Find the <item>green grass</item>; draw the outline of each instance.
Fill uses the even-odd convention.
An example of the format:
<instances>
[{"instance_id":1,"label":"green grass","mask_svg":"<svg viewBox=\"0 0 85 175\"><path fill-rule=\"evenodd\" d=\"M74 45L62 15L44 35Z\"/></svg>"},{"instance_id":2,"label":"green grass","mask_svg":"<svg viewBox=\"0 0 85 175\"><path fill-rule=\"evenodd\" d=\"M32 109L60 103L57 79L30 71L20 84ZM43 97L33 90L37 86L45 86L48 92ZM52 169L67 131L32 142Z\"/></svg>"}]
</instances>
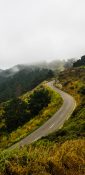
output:
<instances>
[{"instance_id":1,"label":"green grass","mask_svg":"<svg viewBox=\"0 0 85 175\"><path fill-rule=\"evenodd\" d=\"M81 67L79 68L74 68L66 70L60 73L59 77L60 83L61 83L63 88L62 89L67 92L71 94L76 100L77 104L81 103L84 96L80 93L79 92L81 88L85 86L85 70L82 66L82 69Z\"/></svg>"},{"instance_id":2,"label":"green grass","mask_svg":"<svg viewBox=\"0 0 85 175\"><path fill-rule=\"evenodd\" d=\"M60 108L63 102L63 101L59 94L54 91L46 85L43 85L49 92L51 96L51 100L47 107L44 107L39 113L39 114L32 118L27 122L21 126L19 127L15 130L9 133L8 133L5 131L4 130L0 136L0 141L1 139L0 145L0 149L2 150L6 148L7 147L8 147L17 142L28 135L43 124L46 121ZM27 102L29 98L29 93L26 93L25 95L20 98ZM4 126L3 120L1 120L1 124L3 124ZM39 86L35 89L40 89L40 86ZM33 91L32 92L33 94Z\"/></svg>"},{"instance_id":3,"label":"green grass","mask_svg":"<svg viewBox=\"0 0 85 175\"><path fill-rule=\"evenodd\" d=\"M69 120L65 122L64 126L59 130L58 131L51 134L46 137L45 140L52 141L50 142L55 142L56 144L56 142L60 143L58 142L62 143L66 141L67 140L75 139L84 138L85 136L85 103L82 107L82 105L77 106L76 110L74 111L72 115L69 119Z\"/></svg>"}]
</instances>

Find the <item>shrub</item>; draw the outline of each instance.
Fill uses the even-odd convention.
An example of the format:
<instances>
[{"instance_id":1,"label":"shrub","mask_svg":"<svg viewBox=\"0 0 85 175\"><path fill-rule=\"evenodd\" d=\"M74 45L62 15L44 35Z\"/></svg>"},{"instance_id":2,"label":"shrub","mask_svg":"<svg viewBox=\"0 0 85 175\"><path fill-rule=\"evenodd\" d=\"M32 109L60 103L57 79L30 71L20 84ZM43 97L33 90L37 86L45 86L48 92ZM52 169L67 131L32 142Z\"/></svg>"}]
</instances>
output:
<instances>
[{"instance_id":1,"label":"shrub","mask_svg":"<svg viewBox=\"0 0 85 175\"><path fill-rule=\"evenodd\" d=\"M28 120L29 120L29 118L27 110L27 104L25 102L18 98L11 100L5 107L5 112L4 114L5 118L5 122L8 133L9 132L16 129L16 128L24 123Z\"/></svg>"},{"instance_id":2,"label":"shrub","mask_svg":"<svg viewBox=\"0 0 85 175\"><path fill-rule=\"evenodd\" d=\"M29 109L32 115L37 115L44 107L48 106L48 102L49 103L51 99L51 95L50 95L48 90L43 87L42 87L39 89L34 91L34 93L30 95L29 104Z\"/></svg>"},{"instance_id":3,"label":"shrub","mask_svg":"<svg viewBox=\"0 0 85 175\"><path fill-rule=\"evenodd\" d=\"M85 86L83 86L79 89L78 93L79 92L83 95L85 95Z\"/></svg>"}]
</instances>

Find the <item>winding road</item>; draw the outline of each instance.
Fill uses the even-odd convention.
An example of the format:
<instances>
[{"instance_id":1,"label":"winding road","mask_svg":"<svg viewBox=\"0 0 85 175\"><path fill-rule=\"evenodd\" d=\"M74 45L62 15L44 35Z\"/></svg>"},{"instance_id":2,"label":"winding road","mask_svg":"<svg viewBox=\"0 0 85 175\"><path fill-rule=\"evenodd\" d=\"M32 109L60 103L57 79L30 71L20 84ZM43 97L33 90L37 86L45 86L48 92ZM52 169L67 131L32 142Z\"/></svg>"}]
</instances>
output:
<instances>
[{"instance_id":1,"label":"winding road","mask_svg":"<svg viewBox=\"0 0 85 175\"><path fill-rule=\"evenodd\" d=\"M57 130L62 127L65 121L66 120L70 117L72 113L76 106L76 103L73 97L70 95L57 88L53 86L53 81L52 81L48 83L47 83L49 87L50 87L54 90L60 94L63 99L63 104L59 110L47 121L39 128L29 135L27 136L23 139L17 143L11 146L10 149L13 149L17 147L21 147L25 145L27 145L33 142L38 140L39 139L44 136L47 136L48 134L53 132Z\"/></svg>"}]
</instances>

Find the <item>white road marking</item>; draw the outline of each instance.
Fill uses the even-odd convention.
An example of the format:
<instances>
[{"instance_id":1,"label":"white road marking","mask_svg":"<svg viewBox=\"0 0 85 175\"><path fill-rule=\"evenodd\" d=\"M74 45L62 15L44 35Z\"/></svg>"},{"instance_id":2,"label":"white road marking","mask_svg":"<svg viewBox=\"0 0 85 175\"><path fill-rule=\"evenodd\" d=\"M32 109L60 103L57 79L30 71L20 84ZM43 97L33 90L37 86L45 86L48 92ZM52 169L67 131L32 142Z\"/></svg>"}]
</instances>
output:
<instances>
[{"instance_id":1,"label":"white road marking","mask_svg":"<svg viewBox=\"0 0 85 175\"><path fill-rule=\"evenodd\" d=\"M51 128L55 125L53 124L49 127Z\"/></svg>"},{"instance_id":2,"label":"white road marking","mask_svg":"<svg viewBox=\"0 0 85 175\"><path fill-rule=\"evenodd\" d=\"M40 137L38 137L34 139L33 142L38 140Z\"/></svg>"}]
</instances>

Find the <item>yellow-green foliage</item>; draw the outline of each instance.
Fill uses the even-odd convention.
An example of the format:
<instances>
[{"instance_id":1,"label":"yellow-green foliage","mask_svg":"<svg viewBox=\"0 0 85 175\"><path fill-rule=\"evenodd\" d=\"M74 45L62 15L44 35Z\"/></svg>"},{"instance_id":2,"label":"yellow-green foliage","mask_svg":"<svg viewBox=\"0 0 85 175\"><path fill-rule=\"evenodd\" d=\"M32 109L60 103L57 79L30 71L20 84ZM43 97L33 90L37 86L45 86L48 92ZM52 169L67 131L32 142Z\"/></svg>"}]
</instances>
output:
<instances>
[{"instance_id":1,"label":"yellow-green foliage","mask_svg":"<svg viewBox=\"0 0 85 175\"><path fill-rule=\"evenodd\" d=\"M63 127L58 131L50 135L49 135L47 139L52 141L59 142L65 142L65 140L69 139L80 138L85 137L85 93L85 69L83 68L73 68L64 71L60 73L59 78L60 82L62 85L62 89L67 92L74 96L75 100L76 98L77 106L75 110L69 119L65 123Z\"/></svg>"},{"instance_id":2,"label":"yellow-green foliage","mask_svg":"<svg viewBox=\"0 0 85 175\"><path fill-rule=\"evenodd\" d=\"M83 97L84 96L80 93L79 92L82 87L85 86L85 70L82 66L81 68L73 68L69 70L70 69L63 71L61 74L60 72L59 79L62 85L64 91L68 92L69 93L75 97L77 104L81 103L81 101Z\"/></svg>"},{"instance_id":3,"label":"yellow-green foliage","mask_svg":"<svg viewBox=\"0 0 85 175\"><path fill-rule=\"evenodd\" d=\"M5 133L2 135L0 137L1 142L0 143L0 148L3 149L6 147L7 147L23 138L28 135L36 129L52 116L60 107L61 106L63 101L59 94L54 91L46 85L44 83L43 87L47 89L49 92L51 96L51 100L47 107L44 107L40 112L38 115L31 119L26 123L22 126L19 127L15 130L10 133ZM26 94L21 97L20 98L27 102L29 98L29 93L26 93ZM41 86L39 86L35 89L39 90ZM35 92L33 91L31 92L30 93L31 93Z\"/></svg>"},{"instance_id":4,"label":"yellow-green foliage","mask_svg":"<svg viewBox=\"0 0 85 175\"><path fill-rule=\"evenodd\" d=\"M64 143L60 145L61 144L54 144L50 142L48 142L42 141L44 142L39 141L36 143L27 147L22 148L19 150L12 151L6 152L1 153L0 158L0 167L1 173L0 175L6 175L10 174L15 175L31 175L29 174L36 175L84 175L85 171L85 140L81 139L77 140L73 140L67 141Z\"/></svg>"}]
</instances>

